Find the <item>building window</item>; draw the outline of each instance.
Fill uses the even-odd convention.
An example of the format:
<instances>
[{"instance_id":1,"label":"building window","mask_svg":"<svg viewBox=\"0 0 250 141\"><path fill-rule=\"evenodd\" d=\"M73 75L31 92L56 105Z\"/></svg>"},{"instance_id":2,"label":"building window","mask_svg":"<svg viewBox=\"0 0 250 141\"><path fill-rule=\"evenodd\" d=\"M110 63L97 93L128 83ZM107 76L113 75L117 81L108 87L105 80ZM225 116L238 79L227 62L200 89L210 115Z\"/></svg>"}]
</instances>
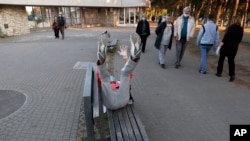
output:
<instances>
[{"instance_id":1,"label":"building window","mask_svg":"<svg viewBox=\"0 0 250 141\"><path fill-rule=\"evenodd\" d=\"M119 24L122 25L129 25L133 24L131 25L137 24L138 20L139 22L140 13L140 9L138 8L123 8L119 10Z\"/></svg>"}]
</instances>

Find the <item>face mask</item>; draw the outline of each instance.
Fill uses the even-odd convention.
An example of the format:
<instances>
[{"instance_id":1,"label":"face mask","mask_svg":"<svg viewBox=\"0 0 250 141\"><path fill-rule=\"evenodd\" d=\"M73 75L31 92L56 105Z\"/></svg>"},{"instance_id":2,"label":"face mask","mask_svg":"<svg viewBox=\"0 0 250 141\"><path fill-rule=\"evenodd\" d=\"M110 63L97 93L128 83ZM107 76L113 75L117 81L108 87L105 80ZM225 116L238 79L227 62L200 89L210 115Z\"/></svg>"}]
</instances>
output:
<instances>
[{"instance_id":1,"label":"face mask","mask_svg":"<svg viewBox=\"0 0 250 141\"><path fill-rule=\"evenodd\" d=\"M173 25L171 24L167 24L167 26L171 27Z\"/></svg>"},{"instance_id":2,"label":"face mask","mask_svg":"<svg viewBox=\"0 0 250 141\"><path fill-rule=\"evenodd\" d=\"M165 22L167 20L164 18L163 17L162 22Z\"/></svg>"},{"instance_id":3,"label":"face mask","mask_svg":"<svg viewBox=\"0 0 250 141\"><path fill-rule=\"evenodd\" d=\"M143 16L142 20L146 20L145 16L144 18Z\"/></svg>"},{"instance_id":4,"label":"face mask","mask_svg":"<svg viewBox=\"0 0 250 141\"><path fill-rule=\"evenodd\" d=\"M190 15L188 14L184 14L186 13L182 14L185 16L183 17L188 17Z\"/></svg>"}]
</instances>

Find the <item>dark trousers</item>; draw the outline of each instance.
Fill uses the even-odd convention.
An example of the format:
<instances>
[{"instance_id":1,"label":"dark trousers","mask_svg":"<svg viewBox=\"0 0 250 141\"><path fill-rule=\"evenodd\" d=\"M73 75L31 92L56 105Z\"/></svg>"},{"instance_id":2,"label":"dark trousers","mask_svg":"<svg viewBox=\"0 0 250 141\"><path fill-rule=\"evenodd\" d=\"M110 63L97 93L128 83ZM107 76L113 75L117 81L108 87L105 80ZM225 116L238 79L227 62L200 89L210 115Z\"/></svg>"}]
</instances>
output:
<instances>
[{"instance_id":1,"label":"dark trousers","mask_svg":"<svg viewBox=\"0 0 250 141\"><path fill-rule=\"evenodd\" d=\"M54 30L55 38L59 38L59 29L57 28L52 29Z\"/></svg>"},{"instance_id":2,"label":"dark trousers","mask_svg":"<svg viewBox=\"0 0 250 141\"><path fill-rule=\"evenodd\" d=\"M141 39L142 51L144 54L146 45L147 37L149 36L145 35L140 35Z\"/></svg>"},{"instance_id":3,"label":"dark trousers","mask_svg":"<svg viewBox=\"0 0 250 141\"><path fill-rule=\"evenodd\" d=\"M235 65L234 58L235 60L235 55L230 55L220 54L220 55L217 68L217 72L218 74L222 74L223 66L225 58L226 56L228 59L229 72L229 76L234 76L235 74Z\"/></svg>"},{"instance_id":4,"label":"dark trousers","mask_svg":"<svg viewBox=\"0 0 250 141\"><path fill-rule=\"evenodd\" d=\"M181 37L181 39L176 41L176 60L175 65L180 65L180 63L184 55L184 54L186 47L186 41L187 43L186 37Z\"/></svg>"},{"instance_id":5,"label":"dark trousers","mask_svg":"<svg viewBox=\"0 0 250 141\"><path fill-rule=\"evenodd\" d=\"M61 26L59 27L59 31L60 31L62 35L62 39L64 39L64 30L65 26Z\"/></svg>"}]
</instances>

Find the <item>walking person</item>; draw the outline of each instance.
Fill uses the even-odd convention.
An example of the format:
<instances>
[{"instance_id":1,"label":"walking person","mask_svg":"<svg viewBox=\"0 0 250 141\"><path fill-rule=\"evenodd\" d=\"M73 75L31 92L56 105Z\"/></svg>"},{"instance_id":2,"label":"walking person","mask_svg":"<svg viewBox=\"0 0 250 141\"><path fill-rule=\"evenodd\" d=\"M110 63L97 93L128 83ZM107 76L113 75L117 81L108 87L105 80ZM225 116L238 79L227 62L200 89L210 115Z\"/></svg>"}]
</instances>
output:
<instances>
[{"instance_id":1,"label":"walking person","mask_svg":"<svg viewBox=\"0 0 250 141\"><path fill-rule=\"evenodd\" d=\"M183 14L177 18L174 31L174 37L176 40L176 57L175 68L177 68L177 70L180 66L180 63L183 57L186 47L186 42L191 40L190 39L193 37L195 29L195 21L193 17L191 16L190 15L190 7L185 7L183 10Z\"/></svg>"},{"instance_id":2,"label":"walking person","mask_svg":"<svg viewBox=\"0 0 250 141\"><path fill-rule=\"evenodd\" d=\"M155 32L157 36L155 43L155 47L159 50L159 63L164 70L165 66L165 56L167 49L167 48L171 49L173 36L174 31L174 27L172 23L172 17L168 15L165 17L166 21L164 21L156 28Z\"/></svg>"},{"instance_id":3,"label":"walking person","mask_svg":"<svg viewBox=\"0 0 250 141\"><path fill-rule=\"evenodd\" d=\"M211 48L213 47L217 47L219 43L219 32L218 27L214 22L214 16L213 14L209 14L208 17L208 21L201 27L197 37L197 45L200 49L201 53L200 66L199 72L202 74L206 74L206 67L208 54Z\"/></svg>"},{"instance_id":4,"label":"walking person","mask_svg":"<svg viewBox=\"0 0 250 141\"><path fill-rule=\"evenodd\" d=\"M59 39L59 33L58 24L56 18L56 16L54 16L54 18L52 22L52 27L54 32L55 38L55 39Z\"/></svg>"},{"instance_id":5,"label":"walking person","mask_svg":"<svg viewBox=\"0 0 250 141\"><path fill-rule=\"evenodd\" d=\"M150 34L150 30L149 23L146 18L145 15L143 15L141 20L139 21L136 29L136 33L139 34L139 35L141 39L142 48L142 52L145 53L146 42L148 37Z\"/></svg>"},{"instance_id":6,"label":"walking person","mask_svg":"<svg viewBox=\"0 0 250 141\"><path fill-rule=\"evenodd\" d=\"M58 28L61 33L62 37L62 40L64 40L65 31L64 33L64 31L66 27L66 21L62 14L62 12L59 12L59 16L57 18Z\"/></svg>"},{"instance_id":7,"label":"walking person","mask_svg":"<svg viewBox=\"0 0 250 141\"><path fill-rule=\"evenodd\" d=\"M237 16L232 18L232 25L229 26L222 40L222 41L218 47L218 50L220 50L216 52L220 54L217 68L216 76L220 77L222 76L223 66L223 64L226 56L228 58L229 74L230 78L229 81L231 82L235 80L235 62L234 60L236 56L238 49L239 43L241 42L243 35L243 29L241 26L240 21L241 23L241 18Z\"/></svg>"},{"instance_id":8,"label":"walking person","mask_svg":"<svg viewBox=\"0 0 250 141\"><path fill-rule=\"evenodd\" d=\"M128 47L126 46L120 46L120 50L119 54L122 56L124 60L127 60L125 64L121 70L120 81L119 85L112 89L110 85L110 75L106 67L106 63L105 62L106 58L106 54L108 39L106 35L101 35L98 42L98 48L97 55L98 59L97 64L97 68L99 69L101 84L103 100L104 105L109 109L111 110L115 110L123 107L127 105L130 99L130 75L132 72L136 67L139 61L141 52L141 47L140 42L141 40L138 34L134 33L133 32L130 36L131 45L130 52L131 52L130 57L128 57L127 52Z\"/></svg>"}]
</instances>

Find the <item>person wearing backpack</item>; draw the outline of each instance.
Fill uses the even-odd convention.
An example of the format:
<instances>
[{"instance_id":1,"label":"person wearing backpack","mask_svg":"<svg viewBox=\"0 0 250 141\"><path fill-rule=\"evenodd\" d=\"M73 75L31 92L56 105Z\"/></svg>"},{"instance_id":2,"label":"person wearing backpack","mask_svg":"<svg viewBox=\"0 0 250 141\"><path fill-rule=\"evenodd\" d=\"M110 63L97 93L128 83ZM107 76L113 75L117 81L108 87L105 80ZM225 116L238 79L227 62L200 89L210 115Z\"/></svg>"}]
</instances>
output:
<instances>
[{"instance_id":1,"label":"person wearing backpack","mask_svg":"<svg viewBox=\"0 0 250 141\"><path fill-rule=\"evenodd\" d=\"M66 26L65 27L66 22L65 18L62 16L62 12L59 12L59 16L57 18L58 28L61 33L62 37L62 40L64 40L64 30Z\"/></svg>"},{"instance_id":2,"label":"person wearing backpack","mask_svg":"<svg viewBox=\"0 0 250 141\"><path fill-rule=\"evenodd\" d=\"M212 47L217 47L219 43L219 32L218 27L214 22L214 16L213 14L209 14L208 17L208 21L201 27L197 37L197 45L200 49L201 53L200 66L199 72L202 74L206 74L206 70L207 58L208 54Z\"/></svg>"}]
</instances>

